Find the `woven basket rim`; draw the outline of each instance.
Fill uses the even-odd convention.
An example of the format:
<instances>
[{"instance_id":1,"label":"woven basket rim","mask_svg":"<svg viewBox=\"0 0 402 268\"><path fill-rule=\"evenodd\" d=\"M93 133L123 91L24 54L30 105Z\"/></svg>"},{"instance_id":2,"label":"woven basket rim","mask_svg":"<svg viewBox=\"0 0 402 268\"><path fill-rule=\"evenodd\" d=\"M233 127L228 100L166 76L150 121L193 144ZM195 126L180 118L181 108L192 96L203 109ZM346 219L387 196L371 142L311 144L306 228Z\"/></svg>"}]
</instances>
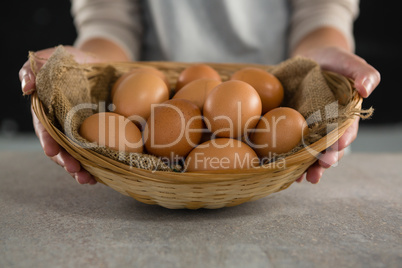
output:
<instances>
[{"instance_id":1,"label":"woven basket rim","mask_svg":"<svg viewBox=\"0 0 402 268\"><path fill-rule=\"evenodd\" d=\"M226 62L228 63L220 62L210 62L202 61L194 62L172 61L148 61L122 62L116 61L118 62L106 62L86 63L80 64L84 68L103 68L108 65L115 66L119 66L125 68L135 68L143 66L151 66L155 67L159 69L170 69L173 67L181 69L181 68L185 68L191 65L198 64L205 64L211 66L211 67L235 69L246 66L251 67L255 67L265 69L270 69L275 66L255 63Z\"/></svg>"}]
</instances>

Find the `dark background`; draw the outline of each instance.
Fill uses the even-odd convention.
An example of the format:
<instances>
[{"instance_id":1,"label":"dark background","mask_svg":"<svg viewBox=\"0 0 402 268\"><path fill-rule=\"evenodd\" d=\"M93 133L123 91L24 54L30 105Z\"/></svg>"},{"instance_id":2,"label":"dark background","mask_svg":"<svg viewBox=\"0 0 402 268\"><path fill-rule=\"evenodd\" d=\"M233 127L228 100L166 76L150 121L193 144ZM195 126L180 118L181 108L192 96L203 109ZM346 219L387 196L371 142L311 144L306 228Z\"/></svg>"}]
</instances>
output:
<instances>
[{"instance_id":1,"label":"dark background","mask_svg":"<svg viewBox=\"0 0 402 268\"><path fill-rule=\"evenodd\" d=\"M75 39L76 34L70 13L70 0L59 0L23 1L7 1L10 8L4 9L1 18L1 48L3 60L2 76L4 83L1 90L3 94L0 107L0 133L12 134L18 132L28 132L33 131L29 106L30 97L22 96L20 83L18 77L18 71L27 59L28 51L34 51L62 44L72 44ZM379 70L382 76L382 80L379 86L369 98L364 101L363 108L374 106L375 112L371 120L362 121L361 125L381 126L383 124L393 124L402 122L399 110L400 103L399 98L401 89L398 83L399 79L402 60L401 47L401 27L402 23L400 13L402 5L400 1L387 1L361 0L360 9L360 14L355 24L356 53Z\"/></svg>"}]
</instances>

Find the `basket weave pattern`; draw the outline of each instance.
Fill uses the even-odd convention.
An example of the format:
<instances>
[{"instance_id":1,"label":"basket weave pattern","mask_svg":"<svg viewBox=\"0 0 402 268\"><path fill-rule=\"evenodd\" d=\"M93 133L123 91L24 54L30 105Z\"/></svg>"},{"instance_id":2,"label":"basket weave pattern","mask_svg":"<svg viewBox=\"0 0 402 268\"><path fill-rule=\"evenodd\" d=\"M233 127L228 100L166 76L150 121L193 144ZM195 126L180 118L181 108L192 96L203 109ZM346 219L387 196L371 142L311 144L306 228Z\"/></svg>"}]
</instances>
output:
<instances>
[{"instance_id":1,"label":"basket weave pattern","mask_svg":"<svg viewBox=\"0 0 402 268\"><path fill-rule=\"evenodd\" d=\"M83 148L70 139L57 127L50 121L46 113L46 109L36 93L32 95L32 106L33 110L50 135L88 171L100 182L125 195L130 196L143 203L154 204L173 209L186 208L190 209L207 208L215 209L227 206L234 206L248 201L252 201L287 188L306 171L308 167L317 160L317 155L337 141L349 126L353 123L355 115L360 115L362 99L355 91L351 90L353 84L348 80L333 73L326 73L326 79L332 86L349 88L351 92L350 96L336 96L340 102L346 102L351 112L342 119L338 127L317 141L287 156L281 160L254 169L211 172L182 172L155 171L136 168L109 158L92 150ZM118 63L112 64L120 74L131 69L145 65L156 67L166 74L173 87L179 74L189 64L185 63L163 62ZM234 71L247 66L255 66L270 70L270 66L243 64L211 64L220 74L223 80L227 80ZM87 76L90 80L105 66L95 65L87 69Z\"/></svg>"}]
</instances>

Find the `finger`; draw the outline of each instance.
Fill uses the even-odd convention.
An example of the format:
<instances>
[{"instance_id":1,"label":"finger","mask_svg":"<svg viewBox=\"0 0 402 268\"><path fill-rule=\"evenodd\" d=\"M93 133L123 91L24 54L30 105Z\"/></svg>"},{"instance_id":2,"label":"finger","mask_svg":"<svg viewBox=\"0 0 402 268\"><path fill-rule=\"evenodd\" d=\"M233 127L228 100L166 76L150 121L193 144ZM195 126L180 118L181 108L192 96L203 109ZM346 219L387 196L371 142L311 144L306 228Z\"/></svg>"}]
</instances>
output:
<instances>
[{"instance_id":1,"label":"finger","mask_svg":"<svg viewBox=\"0 0 402 268\"><path fill-rule=\"evenodd\" d=\"M29 59L22 67L19 72L19 78L21 82L22 91L24 95L28 95L32 93L35 89L35 85L36 81L35 75L31 67L31 63ZM34 60L35 71L39 71L40 69L45 63L49 57L54 51L54 48L50 48L48 49L43 50L33 53L35 54L30 55L30 57L32 56Z\"/></svg>"},{"instance_id":2,"label":"finger","mask_svg":"<svg viewBox=\"0 0 402 268\"><path fill-rule=\"evenodd\" d=\"M31 106L31 111L33 120L33 124L35 132L37 136L46 155L50 157L56 156L60 151L61 148L59 144L54 140L41 123L34 112Z\"/></svg>"},{"instance_id":3,"label":"finger","mask_svg":"<svg viewBox=\"0 0 402 268\"><path fill-rule=\"evenodd\" d=\"M63 150L57 155L50 158L57 164L65 169L78 183L83 184L88 184L93 185L97 183L96 179L88 172L80 167L79 165L78 171L76 172L70 172L67 167L68 163L66 166L66 161L69 161L67 157L66 158L67 153Z\"/></svg>"},{"instance_id":4,"label":"finger","mask_svg":"<svg viewBox=\"0 0 402 268\"><path fill-rule=\"evenodd\" d=\"M68 173L76 173L80 171L81 167L79 161L78 161L74 158L66 151L63 149L61 149L58 155L58 156L61 160L65 169Z\"/></svg>"},{"instance_id":5,"label":"finger","mask_svg":"<svg viewBox=\"0 0 402 268\"><path fill-rule=\"evenodd\" d=\"M93 185L97 184L97 180L91 175L91 180L88 181L88 184Z\"/></svg>"},{"instance_id":6,"label":"finger","mask_svg":"<svg viewBox=\"0 0 402 268\"><path fill-rule=\"evenodd\" d=\"M29 61L27 61L20 70L19 73L19 78L21 82L21 85L22 91L24 95L28 95L32 93L35 89L35 76L32 71L30 65Z\"/></svg>"},{"instance_id":7,"label":"finger","mask_svg":"<svg viewBox=\"0 0 402 268\"><path fill-rule=\"evenodd\" d=\"M337 58L335 59L328 59L324 66L324 67L341 74L354 80L354 86L361 96L365 98L369 96L378 85L381 79L380 73L372 66L363 59L355 54L349 53L339 52L339 51L332 56ZM331 60L335 60L341 63L336 65L331 64Z\"/></svg>"},{"instance_id":8,"label":"finger","mask_svg":"<svg viewBox=\"0 0 402 268\"><path fill-rule=\"evenodd\" d=\"M96 180L89 172L84 169L81 169L79 172L75 173L75 178L78 183L83 184L92 184L90 185L96 184L97 181Z\"/></svg>"},{"instance_id":9,"label":"finger","mask_svg":"<svg viewBox=\"0 0 402 268\"><path fill-rule=\"evenodd\" d=\"M351 126L347 128L343 135L340 137L338 141L333 144L330 148L334 150L342 150L352 144L352 143L356 138L358 133L359 127L359 122L360 118L358 117L357 116Z\"/></svg>"},{"instance_id":10,"label":"finger","mask_svg":"<svg viewBox=\"0 0 402 268\"><path fill-rule=\"evenodd\" d=\"M345 154L345 150L340 150L342 151L339 151L337 162L338 162L342 159Z\"/></svg>"},{"instance_id":11,"label":"finger","mask_svg":"<svg viewBox=\"0 0 402 268\"><path fill-rule=\"evenodd\" d=\"M306 173L304 173L295 181L298 183L300 183L305 179Z\"/></svg>"},{"instance_id":12,"label":"finger","mask_svg":"<svg viewBox=\"0 0 402 268\"><path fill-rule=\"evenodd\" d=\"M54 156L49 158L58 165L62 167L64 167L63 162L61 160L58 156L59 155Z\"/></svg>"},{"instance_id":13,"label":"finger","mask_svg":"<svg viewBox=\"0 0 402 268\"><path fill-rule=\"evenodd\" d=\"M325 169L317 162L315 162L312 166L311 165L307 171L306 178L307 182L308 181L313 184L317 184L320 180Z\"/></svg>"},{"instance_id":14,"label":"finger","mask_svg":"<svg viewBox=\"0 0 402 268\"><path fill-rule=\"evenodd\" d=\"M324 168L327 169L333 166L335 166L342 157L344 154L344 150L340 150L340 151L330 149L328 150L327 150L323 153L318 161L319 165Z\"/></svg>"},{"instance_id":15,"label":"finger","mask_svg":"<svg viewBox=\"0 0 402 268\"><path fill-rule=\"evenodd\" d=\"M68 154L65 150L61 148L59 144L53 139L40 122L31 107L33 121L35 132L38 137L46 155L50 157L54 162L63 167L77 180L80 184L90 184L92 185L97 183L96 179L90 174L86 170L82 169L78 161Z\"/></svg>"},{"instance_id":16,"label":"finger","mask_svg":"<svg viewBox=\"0 0 402 268\"><path fill-rule=\"evenodd\" d=\"M374 90L378 85L380 82L381 78L380 74L375 68L368 64L363 67L362 68L357 70L355 75L354 78L354 85L356 89L360 94L363 98L367 98Z\"/></svg>"}]
</instances>

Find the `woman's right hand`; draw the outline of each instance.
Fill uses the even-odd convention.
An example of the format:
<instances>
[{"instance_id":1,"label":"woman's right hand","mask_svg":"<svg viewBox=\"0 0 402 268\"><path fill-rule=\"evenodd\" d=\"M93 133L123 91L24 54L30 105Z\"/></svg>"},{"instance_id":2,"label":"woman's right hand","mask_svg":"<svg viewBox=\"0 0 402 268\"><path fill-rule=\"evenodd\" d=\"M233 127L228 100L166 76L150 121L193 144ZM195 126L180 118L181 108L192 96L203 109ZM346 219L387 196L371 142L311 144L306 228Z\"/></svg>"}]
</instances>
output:
<instances>
[{"instance_id":1,"label":"woman's right hand","mask_svg":"<svg viewBox=\"0 0 402 268\"><path fill-rule=\"evenodd\" d=\"M95 184L96 182L95 178L80 165L79 161L76 160L57 143L46 130L35 114L31 109L35 132L39 139L45 154L62 167L81 184ZM130 59L123 49L114 42L101 38L92 38L81 44L79 48L77 48L70 46L64 46L67 51L74 56L75 61L79 63L90 63L112 61L129 61ZM35 89L35 75L31 68L29 60L27 61L19 71L19 76L21 83L22 91L24 95L30 95ZM56 49L55 48L50 48L35 52L35 66L37 72Z\"/></svg>"},{"instance_id":2,"label":"woman's right hand","mask_svg":"<svg viewBox=\"0 0 402 268\"><path fill-rule=\"evenodd\" d=\"M79 161L75 159L58 144L45 129L31 108L34 129L36 134L39 139L44 152L49 158L62 167L80 184L95 184L97 182L93 176L81 166ZM29 61L27 61L19 71L19 76L21 83L22 91L24 95L30 95L35 89L35 75L31 68ZM85 63L101 61L101 59L77 49L73 47L66 47L67 51L74 55L76 61L80 63ZM39 70L54 51L53 47L48 49L42 50L35 53L36 62L36 66Z\"/></svg>"}]
</instances>

